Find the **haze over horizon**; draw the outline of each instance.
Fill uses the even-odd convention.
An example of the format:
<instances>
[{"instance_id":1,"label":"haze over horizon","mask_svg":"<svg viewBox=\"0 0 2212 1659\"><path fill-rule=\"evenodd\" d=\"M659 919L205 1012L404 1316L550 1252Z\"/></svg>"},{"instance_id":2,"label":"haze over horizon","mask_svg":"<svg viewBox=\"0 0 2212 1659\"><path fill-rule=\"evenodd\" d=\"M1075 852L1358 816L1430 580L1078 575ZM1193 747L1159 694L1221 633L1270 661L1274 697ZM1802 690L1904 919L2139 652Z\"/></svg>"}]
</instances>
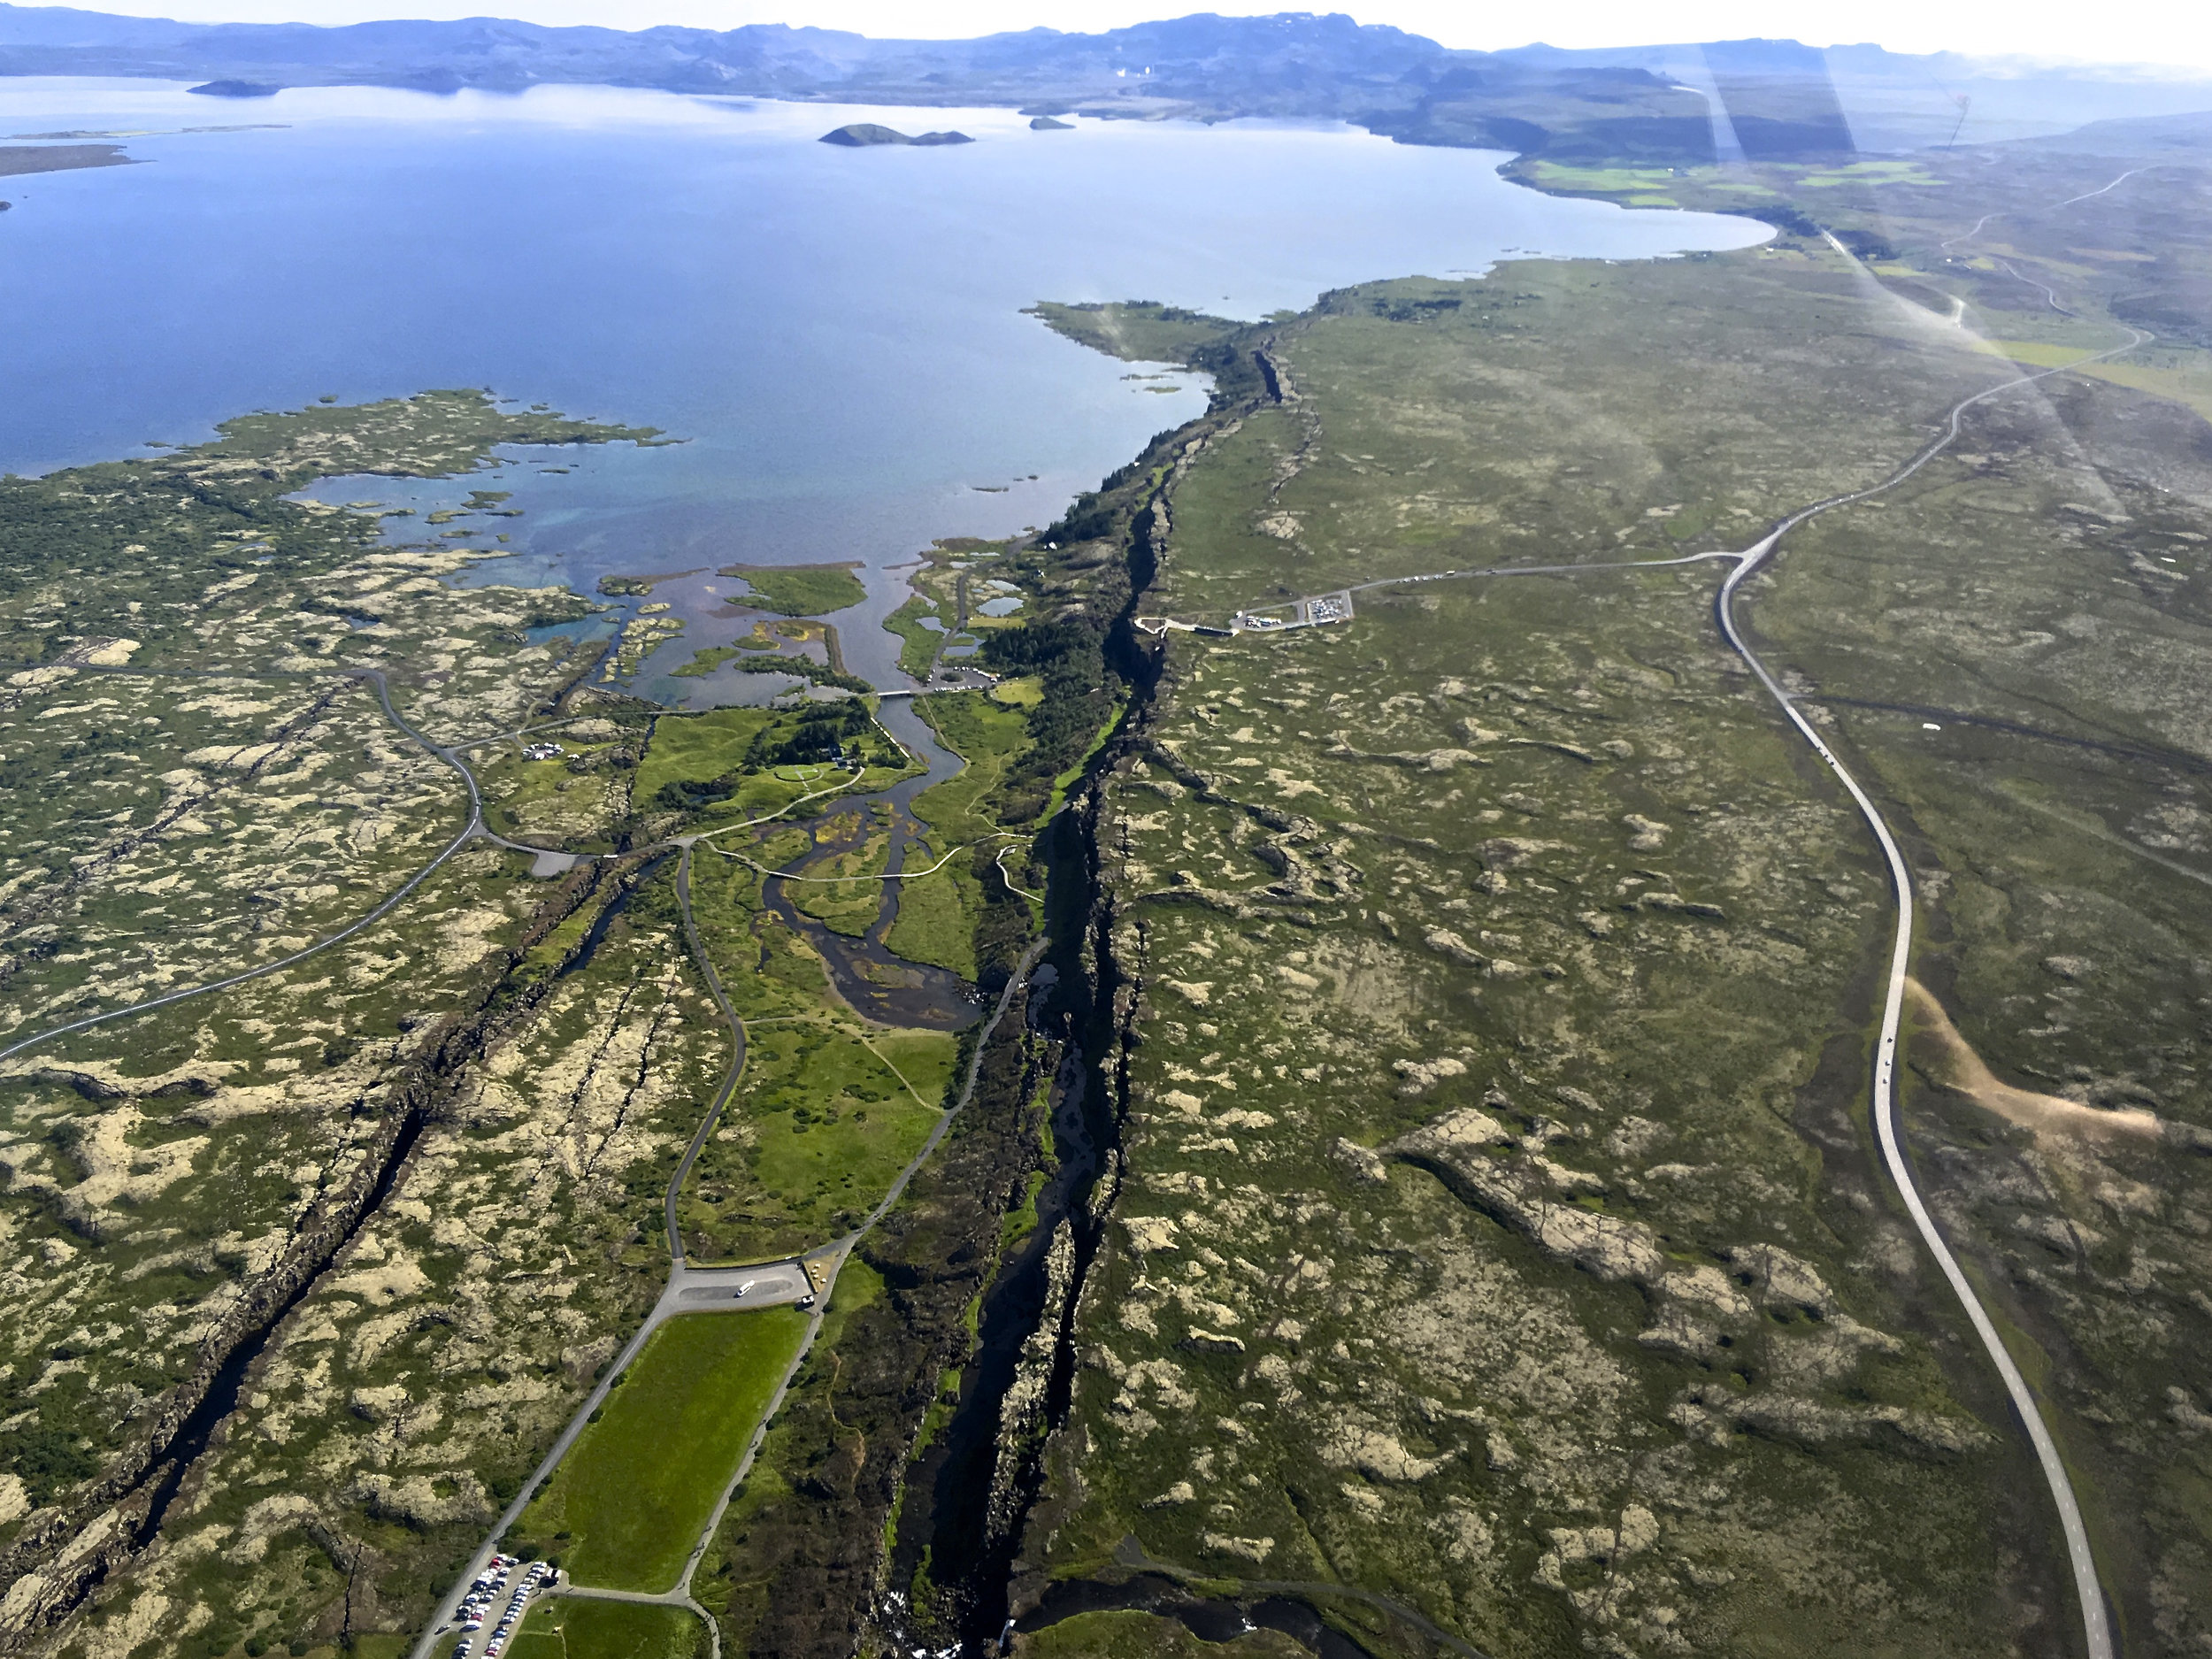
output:
<instances>
[{"instance_id":1,"label":"haze over horizon","mask_svg":"<svg viewBox=\"0 0 2212 1659\"><path fill-rule=\"evenodd\" d=\"M1441 0L1373 0L1352 11L1358 22L1394 26L1455 48L1495 50L1534 43L1576 49L1789 36L1819 47L1871 42L1902 54L1940 52L2198 70L2212 69L2212 11L2181 12L2152 0L2118 0L2091 13L2074 10L2029 11L1989 0L1934 9L1898 0L1804 0L1782 7L1753 0L1695 0L1659 9L1606 0L1545 13L1537 27L1519 11L1478 12ZM1041 27L1090 34L1203 9L1230 15L1264 15L1285 9L1266 0L1225 0L1197 7L1140 0L1091 0L1045 8L1027 0L964 0L918 8L880 0L526 0L489 5L467 0L111 0L86 10L194 22L304 23L329 26L390 19L511 18L552 27L586 25L634 30L669 24L721 29L777 22L847 30L879 38L954 39Z\"/></svg>"}]
</instances>

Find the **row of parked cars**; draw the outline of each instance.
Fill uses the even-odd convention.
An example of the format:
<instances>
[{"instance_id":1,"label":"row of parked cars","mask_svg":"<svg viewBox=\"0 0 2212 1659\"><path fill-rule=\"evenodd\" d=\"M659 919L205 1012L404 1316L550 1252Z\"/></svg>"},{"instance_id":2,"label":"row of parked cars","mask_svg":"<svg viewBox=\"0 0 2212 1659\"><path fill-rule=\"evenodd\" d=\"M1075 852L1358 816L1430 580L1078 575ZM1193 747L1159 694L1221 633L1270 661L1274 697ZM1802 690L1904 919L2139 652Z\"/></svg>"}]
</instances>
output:
<instances>
[{"instance_id":1,"label":"row of parked cars","mask_svg":"<svg viewBox=\"0 0 2212 1659\"><path fill-rule=\"evenodd\" d=\"M468 1659L474 1639L492 1614L492 1609L519 1563L515 1557L495 1554L485 1571L474 1580L457 1611L462 1636L452 1650L451 1659ZM483 1659L498 1659L523 1617L531 1596L554 1582L557 1571L545 1563L533 1563L516 1583L483 1650Z\"/></svg>"}]
</instances>

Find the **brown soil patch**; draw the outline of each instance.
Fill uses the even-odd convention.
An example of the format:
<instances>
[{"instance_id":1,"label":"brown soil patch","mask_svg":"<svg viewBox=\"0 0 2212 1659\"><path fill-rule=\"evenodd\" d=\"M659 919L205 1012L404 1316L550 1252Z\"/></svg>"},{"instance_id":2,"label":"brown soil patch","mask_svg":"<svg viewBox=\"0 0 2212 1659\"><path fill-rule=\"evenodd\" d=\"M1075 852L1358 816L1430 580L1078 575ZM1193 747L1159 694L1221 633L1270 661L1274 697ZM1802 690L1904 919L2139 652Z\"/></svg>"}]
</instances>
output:
<instances>
[{"instance_id":1,"label":"brown soil patch","mask_svg":"<svg viewBox=\"0 0 2212 1659\"><path fill-rule=\"evenodd\" d=\"M1916 979L1907 979L1908 1006L1916 1023L1922 1057L1930 1075L1938 1082L1965 1095L2007 1121L2040 1134L2070 1133L2107 1138L2127 1137L2159 1140L2162 1127L2156 1115L2144 1109L2106 1110L2058 1096L2020 1089L1999 1080L1958 1032L1939 1002Z\"/></svg>"}]
</instances>

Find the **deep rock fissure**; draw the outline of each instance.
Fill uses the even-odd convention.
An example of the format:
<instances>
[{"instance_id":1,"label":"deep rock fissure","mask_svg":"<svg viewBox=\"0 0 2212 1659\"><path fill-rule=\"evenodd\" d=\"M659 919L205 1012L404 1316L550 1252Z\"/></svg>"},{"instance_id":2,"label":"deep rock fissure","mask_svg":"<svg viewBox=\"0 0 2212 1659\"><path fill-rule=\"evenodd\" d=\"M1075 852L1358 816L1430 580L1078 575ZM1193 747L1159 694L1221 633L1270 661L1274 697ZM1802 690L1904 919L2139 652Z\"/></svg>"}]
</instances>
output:
<instances>
[{"instance_id":1,"label":"deep rock fissure","mask_svg":"<svg viewBox=\"0 0 2212 1659\"><path fill-rule=\"evenodd\" d=\"M237 1409L245 1381L282 1325L381 1210L399 1184L425 1131L445 1116L447 1097L466 1069L486 1053L502 1028L535 1007L585 946L581 940L558 968L517 997L502 996L529 949L603 888L610 872L600 865L592 875L563 885L497 972L484 977L472 1007L403 1085L350 1184L296 1232L293 1260L278 1266L246 1293L245 1304L265 1303L264 1310L242 1320L206 1354L194 1373L173 1391L151 1433L113 1472L0 1563L0 1577L11 1581L42 1570L53 1578L42 1609L23 1628L27 1638L67 1618L158 1540L164 1521L192 1473ZM70 1570L57 1575L54 1557L110 1509L119 1520L104 1541L79 1555ZM643 872L614 878L620 889L605 906L611 910L627 901Z\"/></svg>"},{"instance_id":2,"label":"deep rock fissure","mask_svg":"<svg viewBox=\"0 0 2212 1659\"><path fill-rule=\"evenodd\" d=\"M1070 1057L1055 1086L1054 1120L1061 1166L1038 1195L1038 1225L985 1292L977 1351L964 1371L956 1415L937 1443L908 1473L912 1492L928 1502L928 1527L896 1541L889 1581L903 1590L925 1560L963 1653L999 1653L1011 1630L1038 1628L1060 1617L1046 1582L1025 1560L1025 1545L1047 1483L1047 1455L1071 1417L1078 1369L1076 1324L1083 1294L1100 1256L1121 1173L1121 1128L1129 1103L1128 1054L1141 980L1118 960L1111 942L1114 907L1097 839L1102 781L1125 757L1142 750L1164 676L1163 653L1151 649L1133 624L1158 574L1164 501L1179 468L1172 468L1135 506L1122 549L1130 580L1128 595L1105 631L1104 659L1129 689L1125 708L1049 838L1048 928L1061 938L1053 955L1062 972L1054 1006ZM1305 1602L1277 1597L1254 1604L1201 1601L1178 1592L1157 1607L1208 1640L1225 1640L1258 1620L1330 1659L1365 1659L1362 1649L1330 1629ZM1262 347L1248 354L1258 384L1217 396L1208 415L1177 435L1174 453L1225 420L1284 399L1278 371ZM1064 1263L1056 1276L1051 1259L1064 1231ZM1018 1389L1033 1403L1008 1411ZM1149 1601L1115 1600L1112 1606L1150 1606Z\"/></svg>"}]
</instances>

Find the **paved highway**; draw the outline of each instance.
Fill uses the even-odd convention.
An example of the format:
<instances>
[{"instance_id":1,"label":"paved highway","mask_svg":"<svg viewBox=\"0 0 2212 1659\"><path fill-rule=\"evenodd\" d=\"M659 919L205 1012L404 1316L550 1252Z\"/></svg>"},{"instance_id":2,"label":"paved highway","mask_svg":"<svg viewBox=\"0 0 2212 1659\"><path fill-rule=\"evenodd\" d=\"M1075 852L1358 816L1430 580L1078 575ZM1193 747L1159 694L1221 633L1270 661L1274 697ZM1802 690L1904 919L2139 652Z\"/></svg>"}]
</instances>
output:
<instances>
[{"instance_id":1,"label":"paved highway","mask_svg":"<svg viewBox=\"0 0 2212 1659\"><path fill-rule=\"evenodd\" d=\"M1851 797L1886 859L1896 910L1883 1014L1870 1088L1870 1115L1884 1163L1917 1231L1969 1318L2026 1431L2061 1523L2090 1659L2114 1659L2110 1625L2085 1524L2065 1463L2040 1406L1979 1297L1936 1226L1917 1187L1902 1141L1895 1104L1895 1066L1906 982L1910 966L1914 919L1911 874L1893 833L1871 798L1796 707L1793 700L1751 648L1738 623L1734 608L1746 581L1771 560L1787 533L1816 516L1893 490L1957 442L1968 410L2061 373L2133 351L2154 336L2131 328L2128 342L2060 366L2022 374L1962 400L1951 409L1939 435L1893 472L1874 486L1818 501L1787 516L1749 549L1659 560L1519 566L1449 571L1356 584L1350 591L1430 581L1537 575L1566 575L1724 561L1732 565L1715 600L1716 619L1727 642ZM1863 271L1847 249L1829 234L1836 253Z\"/></svg>"},{"instance_id":2,"label":"paved highway","mask_svg":"<svg viewBox=\"0 0 2212 1659\"><path fill-rule=\"evenodd\" d=\"M1772 557L1786 532L1820 513L1878 495L1902 483L1957 441L1968 409L2065 371L2063 366L2022 375L1962 400L1952 408L1941 435L1892 475L1873 487L1817 503L1790 516L1755 545L1738 554L1714 603L1717 620L1730 645L1850 796L1885 855L1896 910L1883 1014L1871 1084L1870 1114L1885 1164L1924 1242L1966 1313L2029 1436L2062 1525L2090 1659L2112 1659L2114 1650L2108 1617L2084 1519L2064 1462L2041 1408L1993 1321L1926 1208L1903 1145L1895 1107L1894 1073L1906 982L1910 968L1914 910L1911 873L1890 827L1874 802L1810 724L1744 638L1733 611L1742 584ZM2065 367L2116 357L2141 346L2152 336L2131 328L2130 342ZM1857 262L1832 235L1829 239L1844 258Z\"/></svg>"}]
</instances>

